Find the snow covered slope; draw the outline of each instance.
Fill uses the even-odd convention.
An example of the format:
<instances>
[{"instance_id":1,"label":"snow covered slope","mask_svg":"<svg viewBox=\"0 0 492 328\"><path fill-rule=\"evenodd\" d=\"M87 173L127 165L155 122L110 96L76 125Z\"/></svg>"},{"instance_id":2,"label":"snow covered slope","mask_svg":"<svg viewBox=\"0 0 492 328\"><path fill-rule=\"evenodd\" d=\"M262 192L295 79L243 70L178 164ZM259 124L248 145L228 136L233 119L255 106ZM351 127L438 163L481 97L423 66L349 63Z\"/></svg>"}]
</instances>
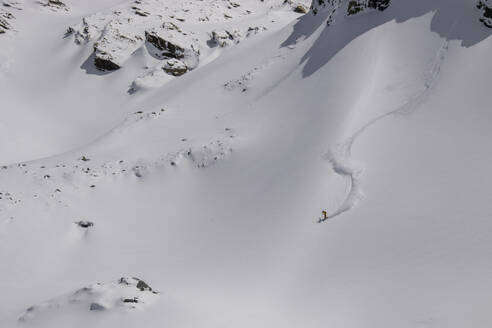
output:
<instances>
[{"instance_id":1,"label":"snow covered slope","mask_svg":"<svg viewBox=\"0 0 492 328\"><path fill-rule=\"evenodd\" d=\"M314 0L309 14L296 14L298 2L268 1L220 1L88 1L83 4L67 0L63 9L24 0L8 33L0 34L0 102L1 106L0 137L0 287L4 294L0 303L0 327L354 327L460 327L488 328L490 324L492 269L490 245L492 238L490 191L492 151L492 118L490 95L492 32L486 23L488 3L463 0L393 0L379 7L379 1ZM172 39L183 36L171 23L195 38L198 64L180 77L159 68L185 58L169 54L168 39L149 38L149 32L170 33ZM119 69L102 71L95 65L100 52L114 53ZM213 2L221 9L208 13ZM243 38L251 26L255 35ZM135 43L123 37L129 32Z\"/></svg>"}]
</instances>

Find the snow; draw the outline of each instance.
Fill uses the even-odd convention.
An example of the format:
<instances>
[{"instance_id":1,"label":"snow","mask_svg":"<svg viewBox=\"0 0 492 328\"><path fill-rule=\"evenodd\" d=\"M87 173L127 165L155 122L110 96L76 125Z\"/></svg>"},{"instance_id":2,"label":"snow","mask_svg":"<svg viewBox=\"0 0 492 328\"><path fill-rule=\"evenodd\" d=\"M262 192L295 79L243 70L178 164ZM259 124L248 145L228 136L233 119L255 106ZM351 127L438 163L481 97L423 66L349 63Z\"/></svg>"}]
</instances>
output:
<instances>
[{"instance_id":1,"label":"snow","mask_svg":"<svg viewBox=\"0 0 492 328\"><path fill-rule=\"evenodd\" d=\"M0 35L0 258L0 327L199 327L475 327L490 327L491 243L492 237L490 191L491 133L490 91L492 32L483 22L485 10L472 0L393 0L385 10L366 9L354 15L347 15L348 1L331 1L302 16L294 11L298 4L308 7L308 2L206 0L202 1L142 0L64 1L68 10L53 10L32 0L1 8L16 15L9 23L14 29ZM199 62L190 66L181 58L168 58L144 34L151 31L193 44ZM104 51L121 67L113 71L98 71L93 62ZM182 64L194 68L179 76L168 75L162 68ZM137 288L141 278L152 288ZM318 224L323 209L329 219Z\"/></svg>"}]
</instances>

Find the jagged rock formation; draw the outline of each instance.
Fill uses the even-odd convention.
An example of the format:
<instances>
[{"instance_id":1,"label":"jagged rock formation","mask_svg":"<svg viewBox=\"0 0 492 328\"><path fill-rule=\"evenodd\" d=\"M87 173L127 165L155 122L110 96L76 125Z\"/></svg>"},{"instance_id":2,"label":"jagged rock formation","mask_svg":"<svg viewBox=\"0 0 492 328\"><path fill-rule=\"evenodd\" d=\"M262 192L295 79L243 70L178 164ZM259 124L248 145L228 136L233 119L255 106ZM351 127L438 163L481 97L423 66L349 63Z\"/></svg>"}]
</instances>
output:
<instances>
[{"instance_id":1,"label":"jagged rock formation","mask_svg":"<svg viewBox=\"0 0 492 328\"><path fill-rule=\"evenodd\" d=\"M234 44L239 43L242 36L240 31L237 29L235 29L230 31L228 30L215 30L211 32L210 39L211 43L215 44L221 47L226 47Z\"/></svg>"},{"instance_id":2,"label":"jagged rock formation","mask_svg":"<svg viewBox=\"0 0 492 328\"><path fill-rule=\"evenodd\" d=\"M56 11L61 10L68 11L68 9L67 5L63 2L59 0L49 0L45 2L39 1L38 3L45 7L49 8L52 10Z\"/></svg>"},{"instance_id":3,"label":"jagged rock formation","mask_svg":"<svg viewBox=\"0 0 492 328\"><path fill-rule=\"evenodd\" d=\"M196 39L192 38L189 33L182 31L177 25L170 22L166 22L157 27L148 29L144 32L146 41L153 45L158 51L153 54L162 59L178 59L185 63L188 69L190 70L194 68L198 65L200 53L199 46Z\"/></svg>"},{"instance_id":4,"label":"jagged rock formation","mask_svg":"<svg viewBox=\"0 0 492 328\"><path fill-rule=\"evenodd\" d=\"M368 0L367 3L367 7L369 8L376 9L382 11L388 8L390 4L391 0Z\"/></svg>"},{"instance_id":5,"label":"jagged rock formation","mask_svg":"<svg viewBox=\"0 0 492 328\"><path fill-rule=\"evenodd\" d=\"M389 7L391 0L348 0L350 1L342 0L313 0L311 7L312 12L316 15L319 11L324 10L329 11L327 24L330 25L333 21L335 14L342 5L345 5L346 7L345 11L347 16L355 15L364 11L368 9L383 11Z\"/></svg>"},{"instance_id":6,"label":"jagged rock formation","mask_svg":"<svg viewBox=\"0 0 492 328\"><path fill-rule=\"evenodd\" d=\"M129 312L136 309L141 309L153 303L159 297L159 293L153 290L147 283L140 279L135 277L123 277L118 280L106 283L96 283L79 289L74 292L49 300L40 304L29 307L19 319L19 322L27 322L34 319L42 321L51 320L56 316L61 308L76 308L83 311L110 311Z\"/></svg>"},{"instance_id":7,"label":"jagged rock formation","mask_svg":"<svg viewBox=\"0 0 492 328\"><path fill-rule=\"evenodd\" d=\"M121 10L106 14L99 13L83 18L80 24L68 28L66 35L73 35L76 44L85 44L92 40L97 39L94 45L94 64L98 69L110 71L118 69L129 59L134 52L148 42L159 51L154 54L162 59L174 58L186 61L189 68L194 68L198 62L199 51L195 41L190 34L184 32L173 22L163 22L159 19L163 15L152 16L146 15L147 11L143 11L134 6L129 10Z\"/></svg>"},{"instance_id":8,"label":"jagged rock formation","mask_svg":"<svg viewBox=\"0 0 492 328\"><path fill-rule=\"evenodd\" d=\"M239 3L227 0L178 1L168 0L135 0L129 4L116 7L109 11L99 12L82 18L78 24L69 26L64 36L72 38L77 45L87 45L93 47L93 54L90 60L98 70L110 72L120 69L131 57L143 54L147 62L143 67L145 71L134 78L128 92L133 93L140 89L159 87L173 78L192 71L216 51L212 48L234 46L245 39L266 31L277 24L276 20L269 18L269 12L279 10L285 12L287 7L292 11L300 13L306 11L308 0L290 0L246 1Z\"/></svg>"},{"instance_id":9,"label":"jagged rock formation","mask_svg":"<svg viewBox=\"0 0 492 328\"><path fill-rule=\"evenodd\" d=\"M15 19L15 17L12 13L12 9L18 10L22 10L21 6L20 8L20 3L14 0L6 0L2 2L3 8L0 8L0 35L3 34L7 33L7 31L9 31L13 30L13 28L10 22L11 21Z\"/></svg>"},{"instance_id":10,"label":"jagged rock formation","mask_svg":"<svg viewBox=\"0 0 492 328\"><path fill-rule=\"evenodd\" d=\"M249 27L247 30L243 31L237 28L233 29L221 29L213 30L210 35L209 45L214 46L226 47L234 45L239 43L246 38L256 35L267 30L267 28L263 26L256 26L254 27Z\"/></svg>"},{"instance_id":11,"label":"jagged rock formation","mask_svg":"<svg viewBox=\"0 0 492 328\"><path fill-rule=\"evenodd\" d=\"M490 0L479 0L478 4L477 5L478 9L482 10L482 16L480 20L484 25L490 28L492 28L492 1Z\"/></svg>"},{"instance_id":12,"label":"jagged rock formation","mask_svg":"<svg viewBox=\"0 0 492 328\"><path fill-rule=\"evenodd\" d=\"M9 30L11 29L11 24L10 26L9 20L13 19L14 17L11 13L4 11L0 11L0 34L4 34L5 33Z\"/></svg>"}]
</instances>

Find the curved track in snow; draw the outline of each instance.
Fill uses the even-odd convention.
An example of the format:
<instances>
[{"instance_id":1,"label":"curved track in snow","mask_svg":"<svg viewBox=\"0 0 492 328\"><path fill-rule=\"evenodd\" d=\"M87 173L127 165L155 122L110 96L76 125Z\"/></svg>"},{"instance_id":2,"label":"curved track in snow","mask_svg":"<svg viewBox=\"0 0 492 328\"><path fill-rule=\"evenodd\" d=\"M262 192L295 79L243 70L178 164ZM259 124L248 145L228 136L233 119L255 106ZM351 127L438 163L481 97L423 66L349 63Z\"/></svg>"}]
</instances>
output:
<instances>
[{"instance_id":1,"label":"curved track in snow","mask_svg":"<svg viewBox=\"0 0 492 328\"><path fill-rule=\"evenodd\" d=\"M339 175L348 179L349 185L349 190L341 205L337 209L330 213L324 218L319 219L320 223L336 217L354 208L364 196L360 184L360 178L362 174L362 168L356 164L351 159L351 152L354 143L360 135L384 118L400 113L408 113L414 110L424 99L436 85L440 75L442 65L446 58L447 53L449 49L449 41L445 40L435 56L431 69L427 73L421 90L411 97L403 104L395 109L380 115L376 117L364 125L346 140L340 143L333 149L328 151L325 157L331 164L334 171Z\"/></svg>"}]
</instances>

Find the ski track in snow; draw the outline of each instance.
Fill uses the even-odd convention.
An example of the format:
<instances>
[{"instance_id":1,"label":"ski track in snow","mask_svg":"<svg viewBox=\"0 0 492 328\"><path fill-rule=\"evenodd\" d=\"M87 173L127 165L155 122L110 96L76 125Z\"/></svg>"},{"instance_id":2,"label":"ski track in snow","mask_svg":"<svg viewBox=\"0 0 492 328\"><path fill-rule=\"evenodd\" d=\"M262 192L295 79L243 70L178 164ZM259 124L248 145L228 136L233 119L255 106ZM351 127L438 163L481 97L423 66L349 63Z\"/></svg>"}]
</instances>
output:
<instances>
[{"instance_id":1,"label":"ski track in snow","mask_svg":"<svg viewBox=\"0 0 492 328\"><path fill-rule=\"evenodd\" d=\"M325 157L331 164L335 173L348 179L349 186L347 195L339 207L324 218L319 219L319 223L332 219L354 208L361 201L364 196L360 183L360 179L363 171L362 167L356 163L351 158L352 147L354 143L360 135L384 118L397 114L405 114L410 113L418 107L420 103L424 100L436 85L440 75L442 65L446 58L447 53L449 49L449 41L445 40L436 55L432 66L424 80L424 84L421 90L409 98L409 100L399 107L376 117L364 125L345 141L339 144L333 149L328 151Z\"/></svg>"}]
</instances>

